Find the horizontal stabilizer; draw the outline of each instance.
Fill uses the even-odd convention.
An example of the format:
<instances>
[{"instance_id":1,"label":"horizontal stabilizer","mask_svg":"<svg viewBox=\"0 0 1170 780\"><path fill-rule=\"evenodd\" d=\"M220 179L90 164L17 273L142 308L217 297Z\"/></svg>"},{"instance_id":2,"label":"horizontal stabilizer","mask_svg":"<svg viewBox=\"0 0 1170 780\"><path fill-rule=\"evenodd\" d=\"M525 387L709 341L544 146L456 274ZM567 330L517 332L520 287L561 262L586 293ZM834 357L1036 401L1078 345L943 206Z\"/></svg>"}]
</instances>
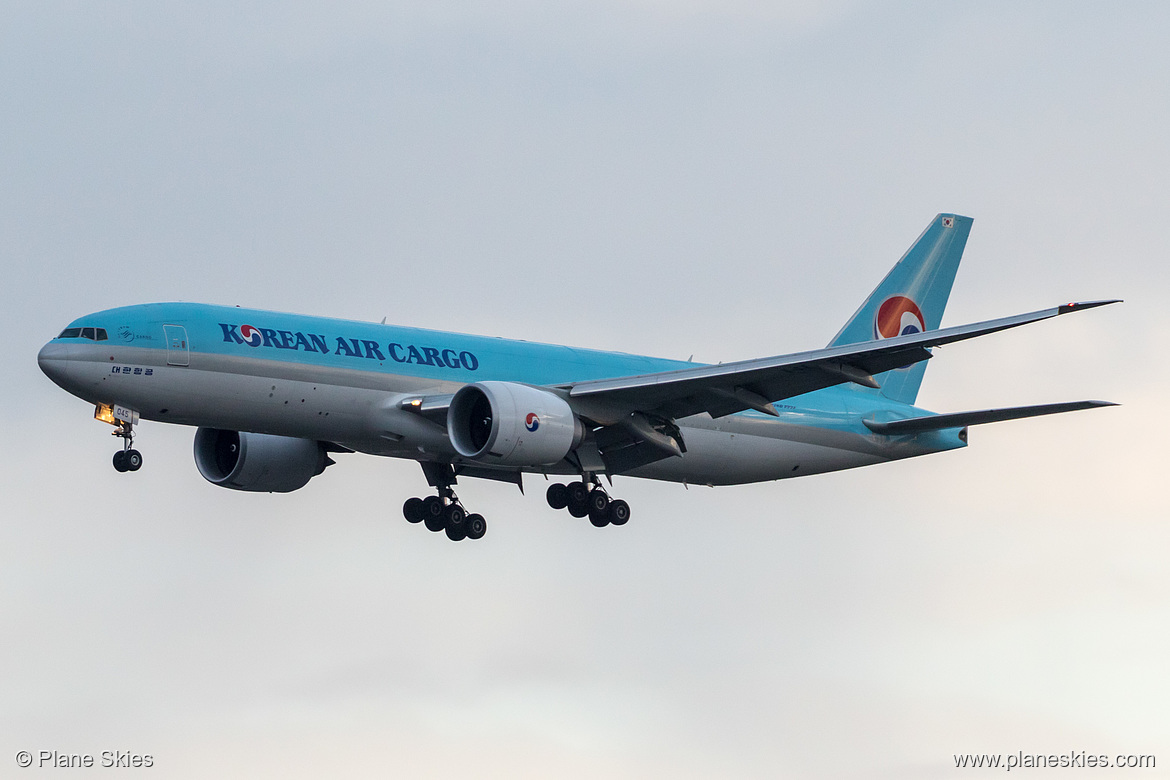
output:
<instances>
[{"instance_id":1,"label":"horizontal stabilizer","mask_svg":"<svg viewBox=\"0 0 1170 780\"><path fill-rule=\"evenodd\" d=\"M864 424L875 433L890 435L916 434L930 431L1025 418L1116 405L1111 402L1090 400L1084 401L983 410L926 416L883 422L863 420Z\"/></svg>"}]
</instances>

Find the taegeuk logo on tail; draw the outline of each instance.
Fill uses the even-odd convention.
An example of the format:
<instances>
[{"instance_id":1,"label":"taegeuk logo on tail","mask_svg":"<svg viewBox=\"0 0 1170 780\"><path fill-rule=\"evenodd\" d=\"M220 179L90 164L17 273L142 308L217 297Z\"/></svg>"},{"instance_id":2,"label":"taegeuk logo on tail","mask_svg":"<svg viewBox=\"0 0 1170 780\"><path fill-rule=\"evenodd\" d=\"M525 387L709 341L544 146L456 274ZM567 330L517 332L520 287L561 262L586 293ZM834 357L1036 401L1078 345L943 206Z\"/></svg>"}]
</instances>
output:
<instances>
[{"instance_id":1,"label":"taegeuk logo on tail","mask_svg":"<svg viewBox=\"0 0 1170 780\"><path fill-rule=\"evenodd\" d=\"M908 297L897 295L889 298L880 305L875 316L874 327L874 339L878 340L916 333L920 333L926 330L924 317L918 305Z\"/></svg>"}]
</instances>

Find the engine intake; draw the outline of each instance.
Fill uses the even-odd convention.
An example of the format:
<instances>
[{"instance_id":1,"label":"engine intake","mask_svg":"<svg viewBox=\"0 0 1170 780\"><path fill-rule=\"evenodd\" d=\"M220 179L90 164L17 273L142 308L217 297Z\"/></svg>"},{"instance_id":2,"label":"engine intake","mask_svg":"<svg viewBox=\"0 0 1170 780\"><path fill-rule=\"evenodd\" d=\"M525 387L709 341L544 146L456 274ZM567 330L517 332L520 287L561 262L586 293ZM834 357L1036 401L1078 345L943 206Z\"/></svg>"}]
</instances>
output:
<instances>
[{"instance_id":1,"label":"engine intake","mask_svg":"<svg viewBox=\"0 0 1170 780\"><path fill-rule=\"evenodd\" d=\"M330 462L321 443L312 440L200 427L195 434L194 453L196 464L202 476L212 484L231 489L254 492L290 492L305 486L312 477L321 473Z\"/></svg>"},{"instance_id":2,"label":"engine intake","mask_svg":"<svg viewBox=\"0 0 1170 780\"><path fill-rule=\"evenodd\" d=\"M462 457L493 465L527 467L549 465L559 462L581 442L585 430L566 400L546 390L516 383L493 381L485 381L464 386L454 395L448 410L447 422L448 434L455 449Z\"/></svg>"}]
</instances>

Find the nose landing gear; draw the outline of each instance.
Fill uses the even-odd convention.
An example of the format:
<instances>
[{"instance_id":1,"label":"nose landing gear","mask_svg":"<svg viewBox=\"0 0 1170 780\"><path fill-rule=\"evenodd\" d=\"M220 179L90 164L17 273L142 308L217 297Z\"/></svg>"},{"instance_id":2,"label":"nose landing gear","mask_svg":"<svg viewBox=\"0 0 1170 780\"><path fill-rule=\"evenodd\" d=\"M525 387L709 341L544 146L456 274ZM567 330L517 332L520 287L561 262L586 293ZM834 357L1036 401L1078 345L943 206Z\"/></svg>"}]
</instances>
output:
<instances>
[{"instance_id":1,"label":"nose landing gear","mask_svg":"<svg viewBox=\"0 0 1170 780\"><path fill-rule=\"evenodd\" d=\"M630 518L630 509L628 503L620 499L611 499L594 475L587 480L567 484L555 483L549 486L546 492L546 500L552 509L567 509L572 516L580 518L587 516L594 527L603 527L607 525L624 525Z\"/></svg>"},{"instance_id":2,"label":"nose landing gear","mask_svg":"<svg viewBox=\"0 0 1170 780\"><path fill-rule=\"evenodd\" d=\"M133 423L122 421L112 434L123 439L123 449L115 453L112 460L113 466L120 473L137 471L141 468L143 459L140 452L132 448L133 438Z\"/></svg>"}]
</instances>

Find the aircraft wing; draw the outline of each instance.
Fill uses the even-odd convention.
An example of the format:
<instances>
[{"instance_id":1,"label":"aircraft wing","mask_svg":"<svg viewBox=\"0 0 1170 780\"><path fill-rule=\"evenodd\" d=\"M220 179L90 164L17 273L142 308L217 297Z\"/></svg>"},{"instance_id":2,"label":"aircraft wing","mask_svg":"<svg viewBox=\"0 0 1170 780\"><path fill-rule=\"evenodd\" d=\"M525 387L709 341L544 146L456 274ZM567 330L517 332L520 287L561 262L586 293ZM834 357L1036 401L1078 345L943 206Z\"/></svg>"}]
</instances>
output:
<instances>
[{"instance_id":1,"label":"aircraft wing","mask_svg":"<svg viewBox=\"0 0 1170 780\"><path fill-rule=\"evenodd\" d=\"M1066 314L1118 302L1107 300L1064 304L1049 309L961 326L772 357L625 377L570 383L549 388L566 398L577 413L600 427L590 435L609 473L618 473L659 459L683 454L686 450L674 420L704 412L715 418L751 409L777 416L771 403L848 381L879 388L875 375L931 358L929 349ZM865 421L874 432L896 435L1105 405L1103 401L983 411L885 422ZM444 425L452 394L410 396L399 401L399 407Z\"/></svg>"},{"instance_id":2,"label":"aircraft wing","mask_svg":"<svg viewBox=\"0 0 1170 780\"><path fill-rule=\"evenodd\" d=\"M635 411L672 420L704 412L719 417L750 409L776 415L770 403L848 381L872 387L879 387L873 376L893 369L902 368L931 357L929 349L1069 313L1118 302L1118 300L1071 303L1035 312L955 327L780 356L619 378L585 381L562 386L574 407L581 406L583 414L606 426Z\"/></svg>"}]
</instances>

